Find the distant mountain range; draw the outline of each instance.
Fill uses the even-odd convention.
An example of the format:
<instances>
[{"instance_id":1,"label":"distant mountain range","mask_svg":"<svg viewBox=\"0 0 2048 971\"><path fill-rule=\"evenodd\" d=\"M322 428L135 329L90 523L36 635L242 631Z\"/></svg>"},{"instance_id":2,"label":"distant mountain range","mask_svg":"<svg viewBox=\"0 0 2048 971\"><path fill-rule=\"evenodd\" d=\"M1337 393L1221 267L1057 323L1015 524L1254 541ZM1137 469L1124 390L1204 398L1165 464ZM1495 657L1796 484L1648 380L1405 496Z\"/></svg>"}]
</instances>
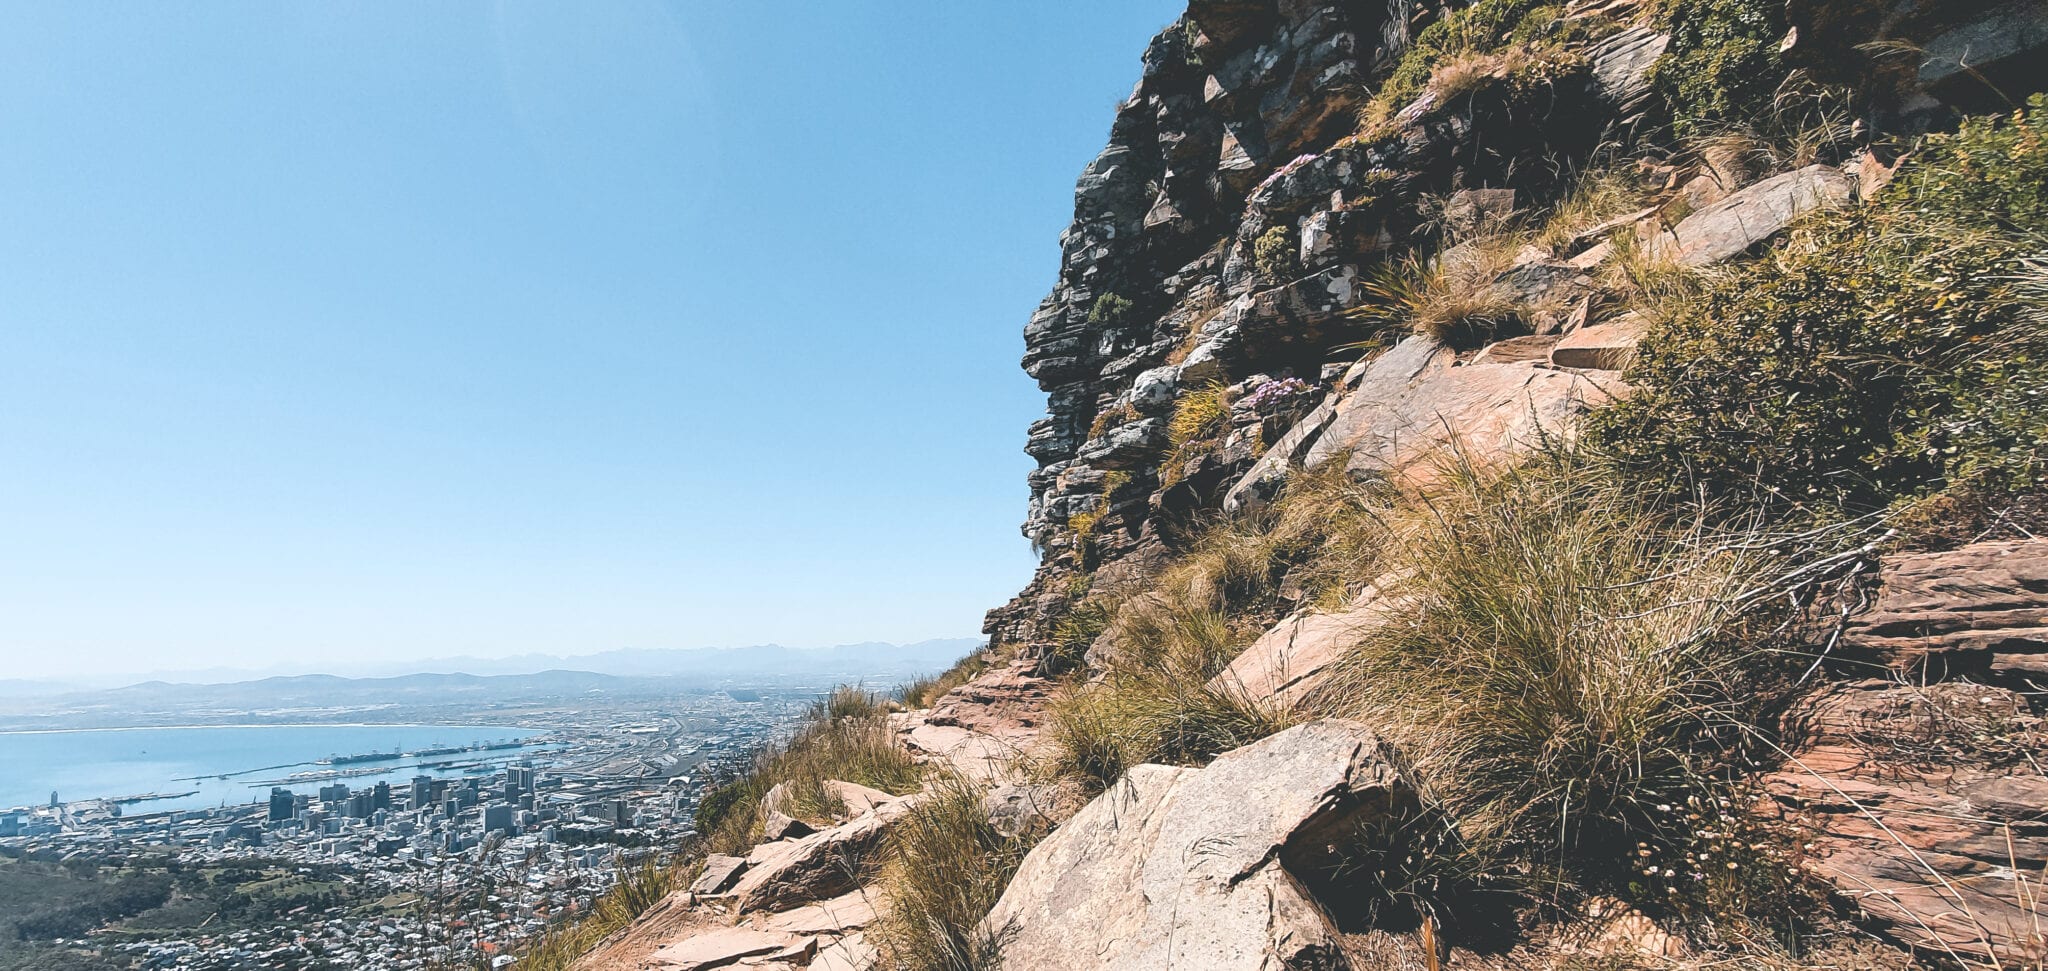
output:
<instances>
[{"instance_id":1,"label":"distant mountain range","mask_svg":"<svg viewBox=\"0 0 2048 971\"><path fill-rule=\"evenodd\" d=\"M889 684L943 669L982 643L977 639L953 638L903 645L875 642L820 648L791 648L778 645L692 649L626 649L579 656L533 655L494 659L460 657L421 661L407 671L368 677L310 674L260 676L258 672L207 671L165 675L113 688L51 681L0 680L0 700L61 699L69 705L216 705L224 707L281 707L417 700L423 697L453 698L466 694L505 698L549 696L580 692L719 687L735 683L842 680Z\"/></svg>"}]
</instances>

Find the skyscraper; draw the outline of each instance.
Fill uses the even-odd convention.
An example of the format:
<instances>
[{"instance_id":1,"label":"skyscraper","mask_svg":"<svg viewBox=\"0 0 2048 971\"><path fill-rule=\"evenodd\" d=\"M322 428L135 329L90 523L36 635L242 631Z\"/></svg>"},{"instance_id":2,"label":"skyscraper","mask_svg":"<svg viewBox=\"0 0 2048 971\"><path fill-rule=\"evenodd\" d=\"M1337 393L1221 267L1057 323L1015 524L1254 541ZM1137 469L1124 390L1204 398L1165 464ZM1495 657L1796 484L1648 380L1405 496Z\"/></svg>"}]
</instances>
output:
<instances>
[{"instance_id":1,"label":"skyscraper","mask_svg":"<svg viewBox=\"0 0 2048 971\"><path fill-rule=\"evenodd\" d=\"M271 791L269 799L268 820L273 821L289 820L295 817L295 806L294 793L288 788L274 787Z\"/></svg>"}]
</instances>

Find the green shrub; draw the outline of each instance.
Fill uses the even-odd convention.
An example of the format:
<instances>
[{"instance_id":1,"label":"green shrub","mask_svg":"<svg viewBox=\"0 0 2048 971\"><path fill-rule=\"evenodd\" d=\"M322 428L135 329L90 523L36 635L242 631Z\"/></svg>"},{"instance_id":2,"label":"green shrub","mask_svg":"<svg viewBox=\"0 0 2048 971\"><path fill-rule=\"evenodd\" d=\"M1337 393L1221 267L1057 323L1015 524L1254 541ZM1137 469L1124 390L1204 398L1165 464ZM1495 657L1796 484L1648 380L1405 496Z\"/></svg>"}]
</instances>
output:
<instances>
[{"instance_id":1,"label":"green shrub","mask_svg":"<svg viewBox=\"0 0 2048 971\"><path fill-rule=\"evenodd\" d=\"M1113 292L1101 294L1092 305L1087 319L1089 324L1096 327L1119 328L1127 324L1134 307L1132 301Z\"/></svg>"},{"instance_id":2,"label":"green shrub","mask_svg":"<svg viewBox=\"0 0 2048 971\"><path fill-rule=\"evenodd\" d=\"M1810 217L1773 255L1714 278L1691 294L1657 305L1630 378L1636 393L1592 422L1595 440L1649 481L1694 482L1715 495L1773 498L1820 516L1862 511L1959 484L2019 492L2038 485L2048 450L2042 402L2048 393L2048 333L2020 281L2028 257L2042 251L2048 223L2048 152L2039 129L2037 114L1971 123L1955 135L1932 138L1875 205Z\"/></svg>"},{"instance_id":3,"label":"green shrub","mask_svg":"<svg viewBox=\"0 0 2048 971\"><path fill-rule=\"evenodd\" d=\"M1653 68L1652 83L1668 104L1677 134L1686 137L1732 123L1760 118L1770 113L1776 92L1786 76L1778 46L1787 31L1782 0L1666 0L1663 19L1671 37L1666 53Z\"/></svg>"},{"instance_id":4,"label":"green shrub","mask_svg":"<svg viewBox=\"0 0 2048 971\"><path fill-rule=\"evenodd\" d=\"M1452 82L1448 75L1466 73L1455 69L1458 64L1474 65L1491 55L1504 53L1511 56L1492 66L1513 77L1531 78L1548 74L1563 63L1556 55L1569 43L1583 40L1604 27L1593 18L1563 19L1564 6L1536 0L1479 0L1461 8L1448 9L1440 19L1423 29L1404 52L1361 114L1362 127L1374 128L1414 101L1434 82L1446 88L1443 95L1450 97L1469 89L1469 82Z\"/></svg>"},{"instance_id":5,"label":"green shrub","mask_svg":"<svg viewBox=\"0 0 2048 971\"><path fill-rule=\"evenodd\" d=\"M980 789L963 779L949 778L936 785L930 794L891 828L883 876L884 915L871 933L884 955L884 966L909 971L980 971L997 967L1002 937L980 926L1032 845L1030 839L1006 836L990 824Z\"/></svg>"},{"instance_id":6,"label":"green shrub","mask_svg":"<svg viewBox=\"0 0 2048 971\"><path fill-rule=\"evenodd\" d=\"M1260 275L1271 278L1291 276L1299 266L1298 247L1292 231L1287 226L1275 225L1259 235L1254 242L1254 267Z\"/></svg>"}]
</instances>

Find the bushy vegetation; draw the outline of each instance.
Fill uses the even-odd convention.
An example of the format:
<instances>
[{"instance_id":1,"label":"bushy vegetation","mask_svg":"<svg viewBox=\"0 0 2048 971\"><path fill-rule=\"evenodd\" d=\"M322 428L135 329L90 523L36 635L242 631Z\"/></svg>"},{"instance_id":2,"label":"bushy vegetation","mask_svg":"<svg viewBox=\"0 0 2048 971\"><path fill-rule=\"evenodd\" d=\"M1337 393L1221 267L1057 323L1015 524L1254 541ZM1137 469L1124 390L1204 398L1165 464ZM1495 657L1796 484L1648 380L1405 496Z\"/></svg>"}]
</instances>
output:
<instances>
[{"instance_id":1,"label":"bushy vegetation","mask_svg":"<svg viewBox=\"0 0 2048 971\"><path fill-rule=\"evenodd\" d=\"M1957 134L1931 137L1884 193L1869 206L1811 216L1769 257L1719 273L1691 290L1647 305L1653 324L1629 378L1637 393L1596 420L1593 432L1605 448L1652 480L1695 483L1716 495L1768 501L1824 516L1875 509L1955 485L2018 492L2039 484L2048 440L2041 403L2048 392L2048 336L2025 287L2029 259L2048 245L2048 149L2039 126L2045 104L2038 97L2028 113L1970 122Z\"/></svg>"},{"instance_id":2,"label":"bushy vegetation","mask_svg":"<svg viewBox=\"0 0 2048 971\"><path fill-rule=\"evenodd\" d=\"M1671 111L1675 133L1685 137L1768 115L1786 73L1778 48L1787 31L1782 0L1664 0L1661 19L1671 38L1666 54L1655 67L1652 81Z\"/></svg>"},{"instance_id":3,"label":"bushy vegetation","mask_svg":"<svg viewBox=\"0 0 2048 971\"><path fill-rule=\"evenodd\" d=\"M966 780L951 776L942 780L890 830L885 867L882 872L883 917L870 933L884 955L884 966L909 971L979 971L996 967L1002 940L999 933L980 926L1030 848L1036 834L1008 836L994 828L982 804L982 789Z\"/></svg>"},{"instance_id":4,"label":"bushy vegetation","mask_svg":"<svg viewBox=\"0 0 2048 971\"><path fill-rule=\"evenodd\" d=\"M1116 293L1102 293L1092 305L1088 317L1088 322L1091 327L1111 329L1120 328L1127 323L1134 307L1132 301Z\"/></svg>"},{"instance_id":5,"label":"bushy vegetation","mask_svg":"<svg viewBox=\"0 0 2048 971\"><path fill-rule=\"evenodd\" d=\"M1261 275L1269 277L1282 277L1290 275L1299 267L1298 243L1289 227L1276 225L1268 229L1254 240L1254 267Z\"/></svg>"},{"instance_id":6,"label":"bushy vegetation","mask_svg":"<svg viewBox=\"0 0 2048 971\"><path fill-rule=\"evenodd\" d=\"M1552 76L1574 62L1564 53L1567 43L1584 40L1603 25L1582 18L1571 22L1563 19L1564 6L1539 0L1479 0L1464 7L1448 7L1440 18L1422 30L1396 63L1362 113L1360 127L1369 132L1377 129L1432 87L1445 100L1472 90L1482 77L1503 76L1512 81L1529 82Z\"/></svg>"},{"instance_id":7,"label":"bushy vegetation","mask_svg":"<svg viewBox=\"0 0 2048 971\"><path fill-rule=\"evenodd\" d=\"M1506 288L1497 284L1498 276L1509 268L1522 239L1518 234L1467 242L1428 260L1412 255L1382 264L1361 283L1369 301L1352 315L1365 322L1403 327L1447 343L1471 345L1521 321L1525 311Z\"/></svg>"},{"instance_id":8,"label":"bushy vegetation","mask_svg":"<svg viewBox=\"0 0 2048 971\"><path fill-rule=\"evenodd\" d=\"M899 795L915 790L922 780L922 768L894 740L884 718L889 702L879 694L844 685L815 704L805 725L785 744L763 749L749 771L708 794L699 808L698 827L710 852L741 853L760 839L766 814L761 802L777 784L786 787L782 812L813 824L824 824L843 809L821 786L825 780L847 781Z\"/></svg>"}]
</instances>

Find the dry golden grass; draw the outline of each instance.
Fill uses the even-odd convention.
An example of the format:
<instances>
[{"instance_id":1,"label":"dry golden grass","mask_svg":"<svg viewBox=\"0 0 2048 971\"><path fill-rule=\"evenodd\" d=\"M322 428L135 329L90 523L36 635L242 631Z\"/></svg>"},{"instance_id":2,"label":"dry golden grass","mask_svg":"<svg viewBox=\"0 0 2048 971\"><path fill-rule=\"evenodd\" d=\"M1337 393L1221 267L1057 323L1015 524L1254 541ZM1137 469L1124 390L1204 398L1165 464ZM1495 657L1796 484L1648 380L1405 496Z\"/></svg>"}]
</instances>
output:
<instances>
[{"instance_id":1,"label":"dry golden grass","mask_svg":"<svg viewBox=\"0 0 2048 971\"><path fill-rule=\"evenodd\" d=\"M1513 267L1515 257L1529 241L1520 233L1506 233L1464 241L1427 261L1413 255L1384 264L1362 284L1370 302L1351 314L1357 319L1395 324L1445 342L1466 342L1492 334L1519 321L1526 312L1508 289L1496 283L1501 274Z\"/></svg>"},{"instance_id":2,"label":"dry golden grass","mask_svg":"<svg viewBox=\"0 0 2048 971\"><path fill-rule=\"evenodd\" d=\"M980 971L996 967L1002 940L980 925L1034 842L1034 837L1008 837L993 827L982 804L983 789L967 780L951 775L936 781L925 798L891 828L880 882L884 901L881 919L868 933L884 955L884 966L909 971Z\"/></svg>"},{"instance_id":3,"label":"dry golden grass","mask_svg":"<svg viewBox=\"0 0 2048 971\"><path fill-rule=\"evenodd\" d=\"M1405 496L1388 511L1383 569L1400 578L1393 590L1407 607L1394 622L1370 632L1310 704L1321 713L1368 719L1397 742L1433 805L1457 821L1463 842L1490 852L1533 856L1551 864L1585 837L1631 832L1647 818L1644 809L1697 783L1699 753L1738 720L1743 675L1754 658L1748 629L1751 595L1780 565L1755 537L1718 535L1697 518L1673 518L1615 478L1572 454L1541 456L1502 474L1485 474L1452 460L1428 493Z\"/></svg>"},{"instance_id":4,"label":"dry golden grass","mask_svg":"<svg viewBox=\"0 0 2048 971\"><path fill-rule=\"evenodd\" d=\"M531 971L568 971L575 962L607 937L624 928L671 893L686 885L698 859L694 856L667 861L648 858L637 865L618 868L612 888L598 898L584 917L558 924L519 951L517 967Z\"/></svg>"},{"instance_id":5,"label":"dry golden grass","mask_svg":"<svg viewBox=\"0 0 2048 971\"><path fill-rule=\"evenodd\" d=\"M740 854L760 840L766 815L761 802L777 784L786 785L785 813L813 824L825 824L843 810L821 787L825 780L842 780L901 795L915 790L923 780L923 768L896 742L885 720L888 703L881 695L844 685L815 705L807 722L785 745L769 747L757 755L750 770L719 793L705 798L723 807L713 818L703 819L707 849L716 853Z\"/></svg>"}]
</instances>

